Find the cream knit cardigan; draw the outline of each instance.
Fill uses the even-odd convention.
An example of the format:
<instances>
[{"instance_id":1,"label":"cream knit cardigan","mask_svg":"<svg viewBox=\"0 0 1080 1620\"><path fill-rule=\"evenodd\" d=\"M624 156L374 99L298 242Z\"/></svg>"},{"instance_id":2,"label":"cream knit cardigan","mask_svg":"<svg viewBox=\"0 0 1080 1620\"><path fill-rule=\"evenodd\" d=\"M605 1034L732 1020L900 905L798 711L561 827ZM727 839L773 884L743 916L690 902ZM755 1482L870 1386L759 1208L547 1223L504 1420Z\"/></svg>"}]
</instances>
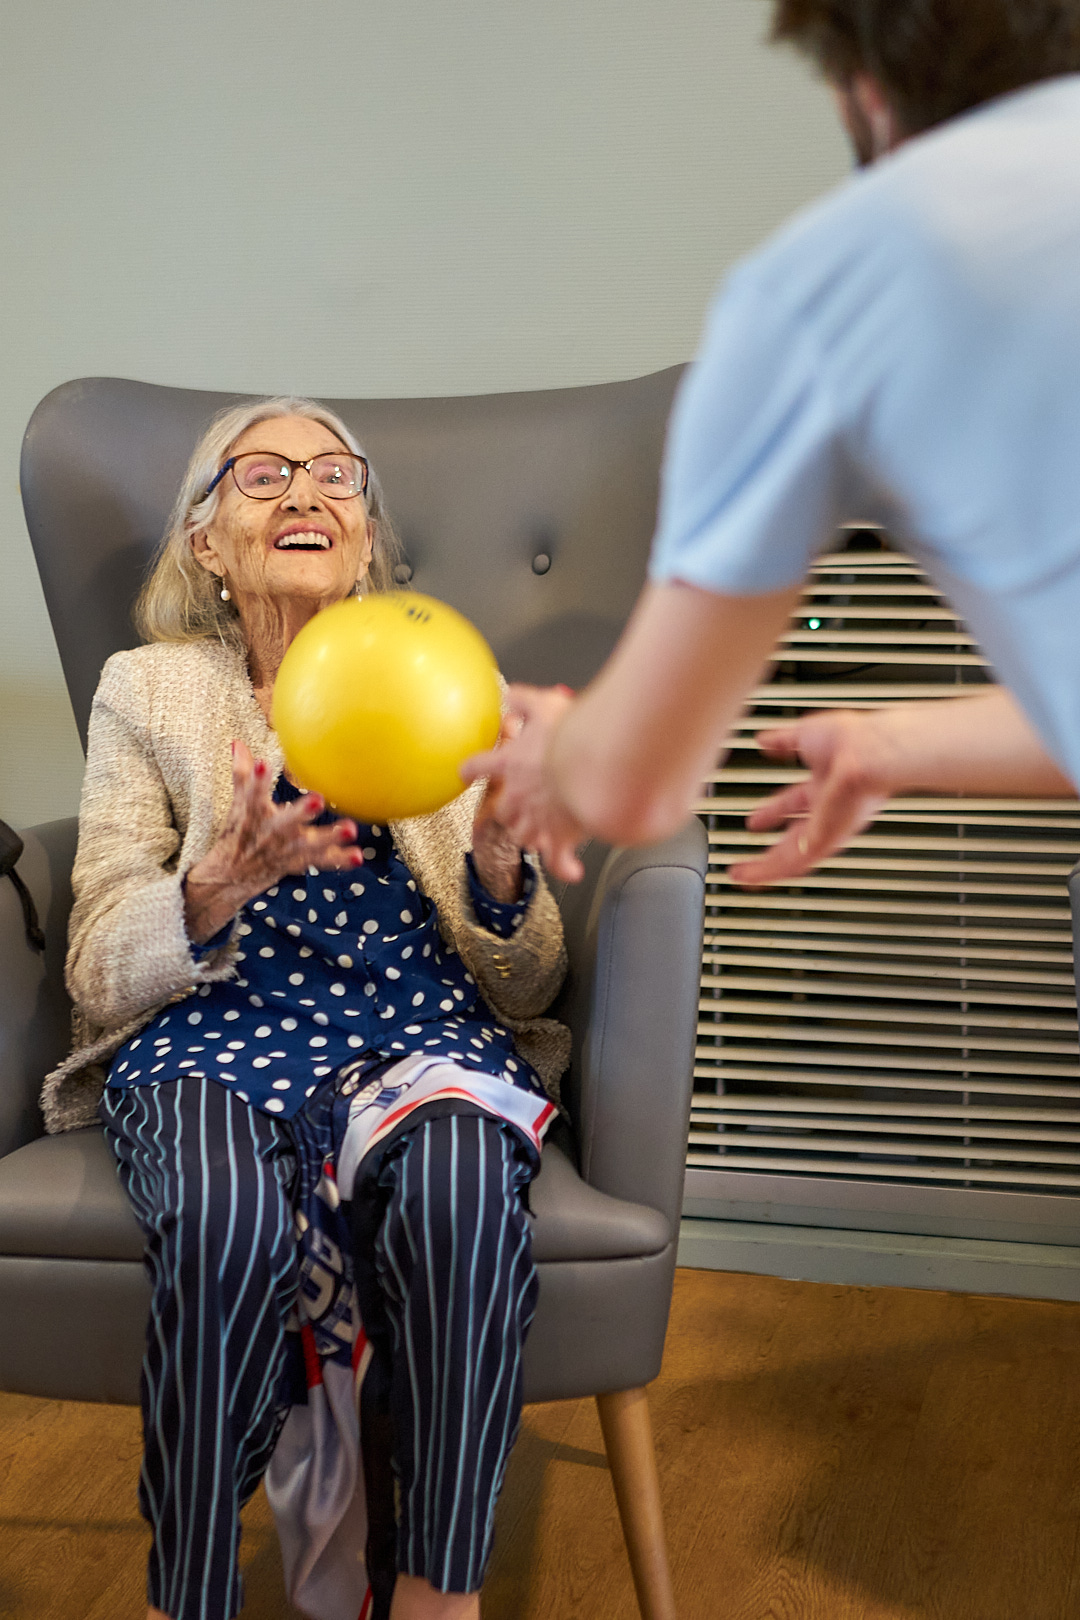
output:
<instances>
[{"instance_id":1,"label":"cream knit cardigan","mask_svg":"<svg viewBox=\"0 0 1080 1620\"><path fill-rule=\"evenodd\" d=\"M48 1132L95 1124L109 1057L167 1003L188 997L202 984L237 976L238 922L224 946L196 961L184 925L181 879L214 845L232 801L231 741L239 738L277 775L283 766L282 750L255 697L242 656L218 642L156 643L116 654L106 663L93 705L75 865L67 979L74 1006L75 1050L46 1080L41 1100ZM523 924L509 940L481 928L471 908L464 859L482 786L477 784L439 812L390 824L396 847L420 888L436 906L442 935L456 948L495 1017L513 1031L521 1055L535 1067L552 1097L569 1058L569 1030L541 1016L559 988L567 968L559 912L541 873Z\"/></svg>"}]
</instances>

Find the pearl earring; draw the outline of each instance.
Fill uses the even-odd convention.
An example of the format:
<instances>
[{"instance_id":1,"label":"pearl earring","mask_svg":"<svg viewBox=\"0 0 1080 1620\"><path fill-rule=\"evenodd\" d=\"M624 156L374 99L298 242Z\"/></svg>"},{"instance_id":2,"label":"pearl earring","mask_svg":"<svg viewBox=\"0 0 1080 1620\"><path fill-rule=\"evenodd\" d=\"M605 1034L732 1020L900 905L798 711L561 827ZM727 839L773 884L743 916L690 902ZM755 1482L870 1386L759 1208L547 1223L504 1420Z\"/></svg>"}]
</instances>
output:
<instances>
[{"instance_id":1,"label":"pearl earring","mask_svg":"<svg viewBox=\"0 0 1080 1620\"><path fill-rule=\"evenodd\" d=\"M231 598L231 594L227 586L223 586L220 592L220 597L223 602L228 602Z\"/></svg>"}]
</instances>

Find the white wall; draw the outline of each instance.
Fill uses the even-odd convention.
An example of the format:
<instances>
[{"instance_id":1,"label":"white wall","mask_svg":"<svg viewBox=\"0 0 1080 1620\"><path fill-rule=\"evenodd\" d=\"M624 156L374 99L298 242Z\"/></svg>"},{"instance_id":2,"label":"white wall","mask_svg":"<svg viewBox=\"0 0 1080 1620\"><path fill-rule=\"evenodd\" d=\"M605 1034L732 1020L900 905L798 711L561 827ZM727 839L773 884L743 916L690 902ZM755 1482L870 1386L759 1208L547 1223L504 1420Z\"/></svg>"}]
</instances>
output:
<instances>
[{"instance_id":1,"label":"white wall","mask_svg":"<svg viewBox=\"0 0 1080 1620\"><path fill-rule=\"evenodd\" d=\"M689 357L716 276L787 214L845 173L848 159L824 91L794 57L764 47L766 0L250 0L4 0L4 94L0 102L3 244L0 530L0 816L19 825L74 811L83 763L18 501L17 466L22 429L41 395L72 376L106 374L206 388L384 396L537 388L635 376Z\"/></svg>"}]
</instances>

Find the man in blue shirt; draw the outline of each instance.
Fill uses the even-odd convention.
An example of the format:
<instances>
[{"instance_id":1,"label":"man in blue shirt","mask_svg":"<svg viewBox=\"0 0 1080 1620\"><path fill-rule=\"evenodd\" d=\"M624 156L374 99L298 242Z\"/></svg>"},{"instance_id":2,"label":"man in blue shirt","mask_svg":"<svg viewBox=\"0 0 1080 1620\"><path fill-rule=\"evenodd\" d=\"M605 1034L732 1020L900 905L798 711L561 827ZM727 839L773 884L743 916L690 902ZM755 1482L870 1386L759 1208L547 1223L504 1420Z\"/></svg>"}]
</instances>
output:
<instances>
[{"instance_id":1,"label":"man in blue shirt","mask_svg":"<svg viewBox=\"0 0 1080 1620\"><path fill-rule=\"evenodd\" d=\"M776 0L774 34L807 49L831 83L861 166L859 173L796 218L728 278L715 303L697 361L685 377L671 422L649 583L610 662L579 701L522 688L513 697L525 724L515 744L474 764L500 782L499 818L565 877L577 872L574 845L587 831L621 842L649 842L679 824L786 622L811 559L844 520L877 518L920 561L970 624L1009 692L856 721L808 722L779 734L771 746L798 752L815 771L810 784L759 809L760 828L800 818L768 855L734 870L742 881L762 882L804 871L850 836L899 787L1071 793L1080 776L1080 70L1080 0Z\"/></svg>"}]
</instances>

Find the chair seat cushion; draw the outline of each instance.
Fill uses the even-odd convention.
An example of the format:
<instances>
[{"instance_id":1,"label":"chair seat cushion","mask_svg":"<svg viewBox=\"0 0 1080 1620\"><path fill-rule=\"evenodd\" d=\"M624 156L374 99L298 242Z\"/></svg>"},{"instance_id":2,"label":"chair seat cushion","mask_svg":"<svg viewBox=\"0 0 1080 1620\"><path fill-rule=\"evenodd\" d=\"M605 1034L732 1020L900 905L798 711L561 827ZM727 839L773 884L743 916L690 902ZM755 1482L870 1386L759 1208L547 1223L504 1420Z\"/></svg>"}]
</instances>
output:
<instances>
[{"instance_id":1,"label":"chair seat cushion","mask_svg":"<svg viewBox=\"0 0 1080 1620\"><path fill-rule=\"evenodd\" d=\"M536 1217L533 1233L533 1257L538 1263L549 1262L638 1258L660 1253L672 1239L665 1216L645 1205L618 1199L592 1188L579 1175L562 1140L549 1140L543 1150L540 1172L530 1187L530 1206Z\"/></svg>"},{"instance_id":2,"label":"chair seat cushion","mask_svg":"<svg viewBox=\"0 0 1080 1620\"><path fill-rule=\"evenodd\" d=\"M143 1251L142 1236L118 1178L115 1159L99 1127L37 1139L0 1160L0 1254L75 1259L141 1260ZM667 1220L651 1208L613 1198L588 1186L579 1176L564 1146L555 1140L544 1148L541 1171L531 1187L530 1204L536 1218L533 1237L534 1259L549 1262L640 1257L660 1252L670 1240Z\"/></svg>"},{"instance_id":3,"label":"chair seat cushion","mask_svg":"<svg viewBox=\"0 0 1080 1620\"><path fill-rule=\"evenodd\" d=\"M99 1126L36 1139L0 1160L0 1254L77 1259L142 1260L143 1238L117 1175L116 1161Z\"/></svg>"}]
</instances>

